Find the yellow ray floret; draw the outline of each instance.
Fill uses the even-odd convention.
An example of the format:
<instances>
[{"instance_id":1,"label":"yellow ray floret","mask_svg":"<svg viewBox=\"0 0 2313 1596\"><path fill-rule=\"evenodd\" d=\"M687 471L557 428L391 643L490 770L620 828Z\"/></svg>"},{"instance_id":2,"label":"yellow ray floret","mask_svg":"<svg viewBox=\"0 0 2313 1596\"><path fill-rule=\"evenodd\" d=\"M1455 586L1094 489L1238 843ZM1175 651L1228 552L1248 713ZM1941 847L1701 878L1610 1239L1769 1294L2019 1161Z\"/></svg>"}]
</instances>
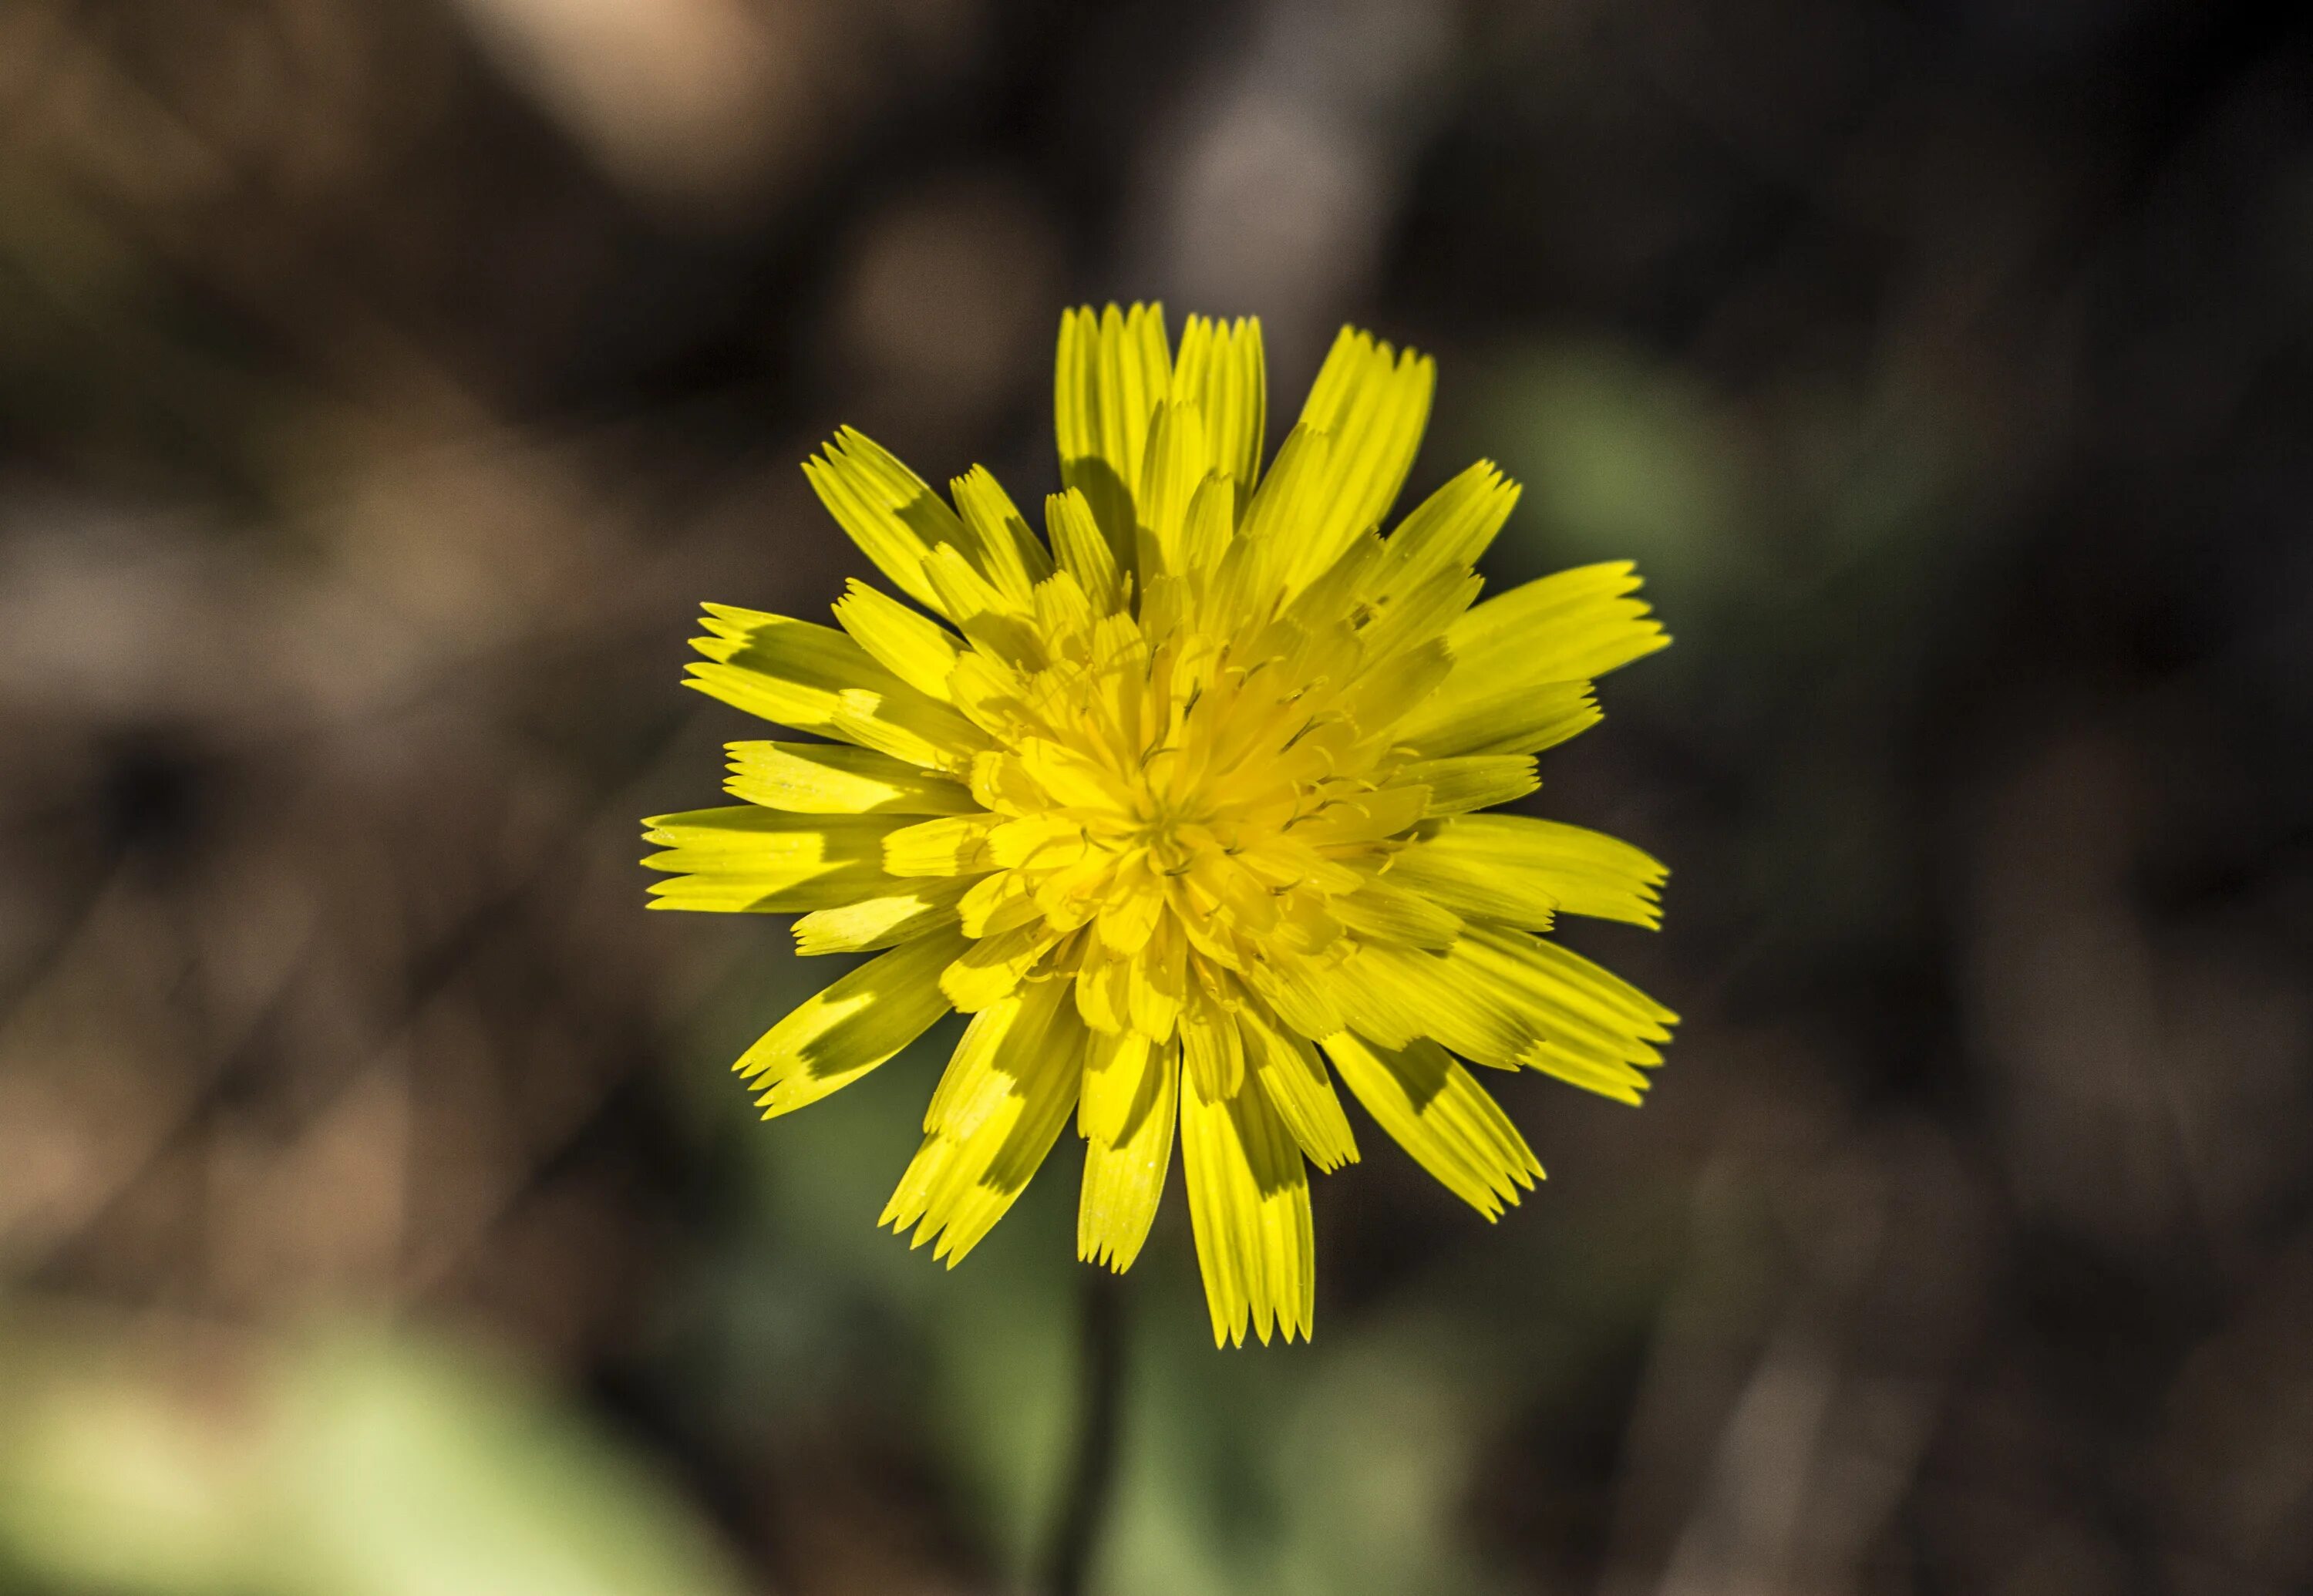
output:
<instances>
[{"instance_id":1,"label":"yellow ray floret","mask_svg":"<svg viewBox=\"0 0 2313 1596\"><path fill-rule=\"evenodd\" d=\"M1259 324L1191 319L1176 351L1157 307L1065 314L1054 384L1060 489L1043 500L1042 534L990 473L974 466L941 494L866 436L844 429L805 468L822 503L901 596L857 581L834 605L836 627L711 604L690 684L737 708L817 738L730 744L730 807L647 821L656 907L795 913L799 952L876 954L776 1025L739 1063L768 1118L814 1101L899 1054L951 1010L972 1016L925 1115L924 1141L882 1217L954 1265L988 1234L1072 1121L1084 1144L1078 1256L1121 1271L1150 1235L1178 1135L1187 1206L1217 1343L1309 1336L1315 1301L1309 1174L1359 1159L1336 1080L1425 1168L1492 1221L1542 1177L1532 1150L1467 1066L1532 1071L1636 1104L1677 1016L1545 936L1561 913L1657 926L1666 869L1637 847L1570 824L1482 813L1536 789L1536 755L1598 721L1595 679L1667 643L1623 562L1564 571L1482 603L1474 564L1514 511L1519 489L1488 461L1460 472L1384 533L1422 436L1436 379L1430 359L1345 329L1266 472L1267 384Z\"/></svg>"}]
</instances>

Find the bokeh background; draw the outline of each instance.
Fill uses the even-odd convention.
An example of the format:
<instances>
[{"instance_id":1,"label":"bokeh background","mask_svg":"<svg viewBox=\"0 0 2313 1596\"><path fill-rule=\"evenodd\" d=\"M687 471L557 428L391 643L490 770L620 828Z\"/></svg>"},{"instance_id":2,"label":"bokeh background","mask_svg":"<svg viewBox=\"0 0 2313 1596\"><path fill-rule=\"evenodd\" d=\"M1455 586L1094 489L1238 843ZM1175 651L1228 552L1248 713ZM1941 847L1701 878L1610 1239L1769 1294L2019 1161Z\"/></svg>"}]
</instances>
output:
<instances>
[{"instance_id":1,"label":"bokeh background","mask_svg":"<svg viewBox=\"0 0 2313 1596\"><path fill-rule=\"evenodd\" d=\"M2260 1596L2313 1589L2313 46L2302 8L2186 0L8 0L0 5L0 1591L129 1596L737 1596L743 1592L1579 1592L1607 1596ZM1439 356L1440 401L1414 491L1486 454L1529 486L1490 568L1499 584L1598 558L1637 557L1680 645L1605 684L1606 725L1545 759L1543 809L1631 837L1674 864L1667 930L1570 929L1689 1019L1640 1114L1527 1076L1498 1084L1552 1179L1490 1229L1360 1122L1367 1162L1319 1186L1320 1327L1313 1348L1213 1351L1177 1192L1123 1292L1088 1300L1072 1253L1073 1136L1008 1221L953 1275L874 1227L938 1063L921 1048L803 1116L760 1126L726 1064L810 984L778 919L645 914L636 817L712 801L740 717L676 687L699 600L818 614L858 561L796 468L838 423L857 423L937 479L984 461L1025 498L1052 488L1048 360L1061 305L1118 297L1263 319L1280 419L1344 319ZM1081 1439L1108 1358L1122 1369L1113 1429Z\"/></svg>"}]
</instances>

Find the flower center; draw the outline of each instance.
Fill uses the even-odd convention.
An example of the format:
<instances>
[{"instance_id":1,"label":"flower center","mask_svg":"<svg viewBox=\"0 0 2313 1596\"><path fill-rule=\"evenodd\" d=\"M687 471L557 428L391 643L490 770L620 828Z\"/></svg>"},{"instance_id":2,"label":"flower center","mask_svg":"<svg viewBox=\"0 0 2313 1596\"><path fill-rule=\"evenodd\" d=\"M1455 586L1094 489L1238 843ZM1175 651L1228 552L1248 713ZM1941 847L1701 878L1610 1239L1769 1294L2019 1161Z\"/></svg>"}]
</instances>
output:
<instances>
[{"instance_id":1,"label":"flower center","mask_svg":"<svg viewBox=\"0 0 2313 1596\"><path fill-rule=\"evenodd\" d=\"M1232 1007L1239 985L1285 961L1343 958L1354 948L1343 902L1368 887L1423 810L1424 789L1390 784L1395 761L1351 627L1312 634L1279 621L1219 638L1176 625L1145 633L1142 622L1119 614L988 693L978 708L1006 728L1003 752L981 757L972 786L989 814L986 876L963 901L963 922L996 988L1005 978L1074 977L1093 1016L1131 1026L1161 1040L1179 1003L1210 1000Z\"/></svg>"}]
</instances>

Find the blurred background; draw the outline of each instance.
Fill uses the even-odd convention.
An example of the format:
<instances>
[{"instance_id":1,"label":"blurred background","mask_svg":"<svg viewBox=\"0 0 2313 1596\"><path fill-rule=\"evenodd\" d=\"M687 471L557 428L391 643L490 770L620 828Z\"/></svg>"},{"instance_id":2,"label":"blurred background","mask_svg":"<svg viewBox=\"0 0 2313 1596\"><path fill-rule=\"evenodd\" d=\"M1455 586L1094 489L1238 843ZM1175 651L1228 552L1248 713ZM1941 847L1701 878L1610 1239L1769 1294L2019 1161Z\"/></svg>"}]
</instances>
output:
<instances>
[{"instance_id":1,"label":"blurred background","mask_svg":"<svg viewBox=\"0 0 2313 1596\"><path fill-rule=\"evenodd\" d=\"M743 1592L1579 1592L1599 1596L2264 1596L2313 1576L2313 40L2301 9L2180 0L1276 0L1079 6L1042 0L10 0L0 4L0 1591L131 1596L732 1596ZM1605 684L1606 726L1545 759L1540 810L1628 835L1675 866L1666 931L1578 924L1567 936L1688 1016L1650 1106L1638 1115L1531 1076L1496 1083L1553 1178L1490 1229L1359 1121L1366 1163L1318 1186L1320 1326L1313 1348L1212 1350L1178 1192L1110 1312L1123 1374L1107 1489L1091 1448L1072 1136L995 1236L954 1274L872 1226L910 1150L945 1033L804 1116L760 1126L727 1063L831 966L795 961L782 920L645 914L637 816L713 802L741 717L676 686L701 599L818 616L858 560L796 469L838 423L857 423L936 480L984 461L1026 502L1052 488L1049 361L1060 306L1115 297L1263 319L1280 423L1344 319L1439 356L1439 403L1414 492L1489 454L1529 487L1489 567L1497 586L1598 558L1636 557L1680 645Z\"/></svg>"}]
</instances>

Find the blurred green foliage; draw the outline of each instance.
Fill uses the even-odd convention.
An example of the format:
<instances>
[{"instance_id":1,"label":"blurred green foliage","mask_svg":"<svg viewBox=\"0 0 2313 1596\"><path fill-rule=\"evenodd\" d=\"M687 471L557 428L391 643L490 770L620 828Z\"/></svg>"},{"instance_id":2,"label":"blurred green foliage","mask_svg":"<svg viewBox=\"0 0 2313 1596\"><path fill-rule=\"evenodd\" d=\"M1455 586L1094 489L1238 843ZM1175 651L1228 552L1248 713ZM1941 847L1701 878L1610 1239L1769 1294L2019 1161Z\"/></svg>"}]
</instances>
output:
<instances>
[{"instance_id":1,"label":"blurred green foliage","mask_svg":"<svg viewBox=\"0 0 2313 1596\"><path fill-rule=\"evenodd\" d=\"M726 1549L650 1463L495 1354L441 1334L371 1326L315 1331L286 1345L192 1340L145 1359L140 1341L72 1333L37 1321L10 1325L4 1344L12 1378L0 1408L0 1553L20 1578L43 1588L160 1596L430 1596L446 1592L520 1592L534 1596L713 1596L746 1588Z\"/></svg>"}]
</instances>

